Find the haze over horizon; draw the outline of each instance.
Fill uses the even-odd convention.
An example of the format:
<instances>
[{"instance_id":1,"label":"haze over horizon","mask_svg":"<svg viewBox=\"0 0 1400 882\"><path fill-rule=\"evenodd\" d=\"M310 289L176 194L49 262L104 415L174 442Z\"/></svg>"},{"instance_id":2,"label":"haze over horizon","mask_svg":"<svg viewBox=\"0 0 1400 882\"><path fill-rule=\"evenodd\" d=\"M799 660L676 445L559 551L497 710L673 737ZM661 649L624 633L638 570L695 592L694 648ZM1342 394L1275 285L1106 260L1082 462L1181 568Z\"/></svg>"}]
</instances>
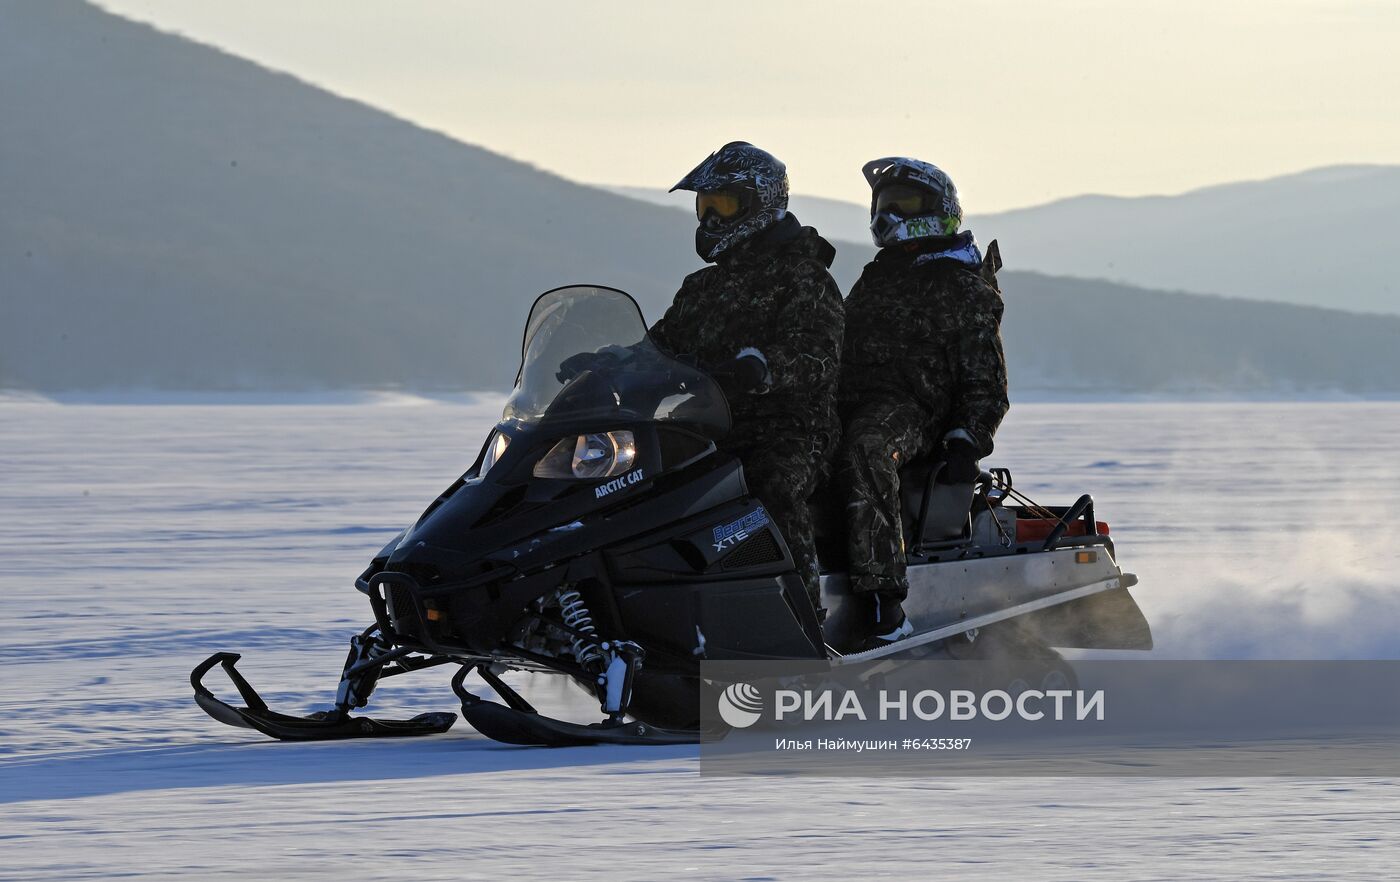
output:
<instances>
[{"instance_id":1,"label":"haze over horizon","mask_svg":"<svg viewBox=\"0 0 1400 882\"><path fill-rule=\"evenodd\" d=\"M853 2L811 3L713 4L702 14L666 3L632 8L544 3L523 28L516 8L406 0L392 7L313 0L290 4L226 4L185 0L99 0L103 8L213 45L458 138L585 183L666 187L723 141L745 137L787 161L795 192L862 203L867 197L858 167L872 156L910 152L952 171L969 212L986 214L1084 194L1158 195L1342 164L1400 164L1400 116L1376 112L1393 101L1387 84L1400 81L1400 54L1392 52L1400 6L1366 0L1304 0L1120 4L1083 0L1048 5L1015 0L979 5L890 1L875 16Z\"/></svg>"}]
</instances>

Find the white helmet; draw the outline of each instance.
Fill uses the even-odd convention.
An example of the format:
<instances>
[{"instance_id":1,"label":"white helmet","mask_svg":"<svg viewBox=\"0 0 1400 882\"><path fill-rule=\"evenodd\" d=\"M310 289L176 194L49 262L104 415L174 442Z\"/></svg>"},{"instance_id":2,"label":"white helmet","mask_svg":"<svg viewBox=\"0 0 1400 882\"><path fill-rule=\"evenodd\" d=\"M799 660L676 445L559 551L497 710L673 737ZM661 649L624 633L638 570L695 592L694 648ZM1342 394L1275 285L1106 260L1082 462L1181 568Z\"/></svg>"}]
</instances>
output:
<instances>
[{"instance_id":1,"label":"white helmet","mask_svg":"<svg viewBox=\"0 0 1400 882\"><path fill-rule=\"evenodd\" d=\"M950 236L958 233L962 218L962 211L954 184L945 172L930 163L906 157L886 157L866 163L862 170L872 190L870 226L874 243L880 247L919 239Z\"/></svg>"}]
</instances>

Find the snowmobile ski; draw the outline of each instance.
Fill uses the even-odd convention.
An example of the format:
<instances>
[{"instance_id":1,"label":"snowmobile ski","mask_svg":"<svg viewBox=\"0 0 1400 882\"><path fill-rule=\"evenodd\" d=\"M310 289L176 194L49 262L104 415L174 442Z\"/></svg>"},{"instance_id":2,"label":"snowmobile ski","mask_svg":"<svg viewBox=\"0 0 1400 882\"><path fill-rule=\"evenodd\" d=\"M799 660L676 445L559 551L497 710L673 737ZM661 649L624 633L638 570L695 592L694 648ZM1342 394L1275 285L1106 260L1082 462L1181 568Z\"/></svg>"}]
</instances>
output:
<instances>
[{"instance_id":1,"label":"snowmobile ski","mask_svg":"<svg viewBox=\"0 0 1400 882\"><path fill-rule=\"evenodd\" d=\"M542 715L521 696L484 666L464 665L453 678L452 688L462 702L462 717L480 733L500 742L518 745L558 747L605 744L655 745L697 743L700 739L699 731L676 731L653 727L639 721L616 718L593 724L576 724ZM464 680L474 669L509 705L504 705L478 696L466 690Z\"/></svg>"},{"instance_id":2,"label":"snowmobile ski","mask_svg":"<svg viewBox=\"0 0 1400 882\"><path fill-rule=\"evenodd\" d=\"M275 739L289 741L334 740L353 738L419 736L446 732L456 721L456 714L441 712L424 713L407 720L384 720L351 716L347 709L340 707L302 717L272 712L257 692L235 667L241 657L238 653L220 652L211 656L193 670L191 678L197 704L214 719L229 725L255 729ZM221 665L236 687L246 706L237 708L215 697L202 683L203 677L216 665Z\"/></svg>"}]
</instances>

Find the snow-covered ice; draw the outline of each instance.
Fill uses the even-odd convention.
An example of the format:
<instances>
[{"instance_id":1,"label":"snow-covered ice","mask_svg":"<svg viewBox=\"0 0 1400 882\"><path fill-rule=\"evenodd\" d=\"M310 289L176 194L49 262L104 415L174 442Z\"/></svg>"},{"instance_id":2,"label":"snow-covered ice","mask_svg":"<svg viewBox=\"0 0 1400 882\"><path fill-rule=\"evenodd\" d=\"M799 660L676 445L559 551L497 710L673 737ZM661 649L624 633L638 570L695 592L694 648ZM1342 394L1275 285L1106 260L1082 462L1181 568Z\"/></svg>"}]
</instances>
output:
<instances>
[{"instance_id":1,"label":"snow-covered ice","mask_svg":"<svg viewBox=\"0 0 1400 882\"><path fill-rule=\"evenodd\" d=\"M350 582L373 554L471 461L498 409L491 400L298 406L58 405L14 399L0 403L0 603L7 636L0 657L0 879L163 878L548 878L844 879L869 876L1001 879L1386 878L1400 865L1400 794L1394 780L1154 779L700 779L695 748L520 749L488 742L460 724L449 735L420 740L291 745L215 724L191 702L188 669L217 648L245 652L242 668L277 708L307 710L328 705L348 637L369 615ZM1392 448L1400 428L1400 404L1021 405L1002 429L996 462L1014 467L1019 488L1047 501L1093 492L1158 638L1160 657L1400 658L1400 462ZM444 669L387 681L372 706L380 716L455 708ZM596 710L588 699L557 679L518 679L541 705L587 720Z\"/></svg>"}]
</instances>

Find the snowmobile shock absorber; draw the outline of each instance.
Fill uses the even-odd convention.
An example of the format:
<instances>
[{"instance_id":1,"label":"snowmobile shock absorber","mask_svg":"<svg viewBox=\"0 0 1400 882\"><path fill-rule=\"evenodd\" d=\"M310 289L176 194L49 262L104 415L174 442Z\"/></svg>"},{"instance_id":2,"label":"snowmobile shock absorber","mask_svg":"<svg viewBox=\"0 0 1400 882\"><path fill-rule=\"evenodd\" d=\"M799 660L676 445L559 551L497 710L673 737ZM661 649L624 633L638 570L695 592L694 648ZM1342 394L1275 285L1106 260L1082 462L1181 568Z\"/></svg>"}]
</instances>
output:
<instances>
[{"instance_id":1,"label":"snowmobile shock absorber","mask_svg":"<svg viewBox=\"0 0 1400 882\"><path fill-rule=\"evenodd\" d=\"M378 682L385 664L405 656L411 651L406 648L395 649L383 636L376 625L368 628L362 633L351 638L349 651L337 690L336 708L338 713L345 714L350 710L364 707Z\"/></svg>"},{"instance_id":2,"label":"snowmobile shock absorber","mask_svg":"<svg viewBox=\"0 0 1400 882\"><path fill-rule=\"evenodd\" d=\"M618 721L630 703L634 679L643 662L645 651L640 645L630 641L606 641L599 646L608 659L604 672L599 675L597 682L602 711Z\"/></svg>"},{"instance_id":3,"label":"snowmobile shock absorber","mask_svg":"<svg viewBox=\"0 0 1400 882\"><path fill-rule=\"evenodd\" d=\"M574 586L565 586L559 590L558 599L564 624L575 634L571 641L571 647L579 666L586 666L602 659L602 652L596 641L589 636L596 633L592 617L579 591Z\"/></svg>"}]
</instances>

